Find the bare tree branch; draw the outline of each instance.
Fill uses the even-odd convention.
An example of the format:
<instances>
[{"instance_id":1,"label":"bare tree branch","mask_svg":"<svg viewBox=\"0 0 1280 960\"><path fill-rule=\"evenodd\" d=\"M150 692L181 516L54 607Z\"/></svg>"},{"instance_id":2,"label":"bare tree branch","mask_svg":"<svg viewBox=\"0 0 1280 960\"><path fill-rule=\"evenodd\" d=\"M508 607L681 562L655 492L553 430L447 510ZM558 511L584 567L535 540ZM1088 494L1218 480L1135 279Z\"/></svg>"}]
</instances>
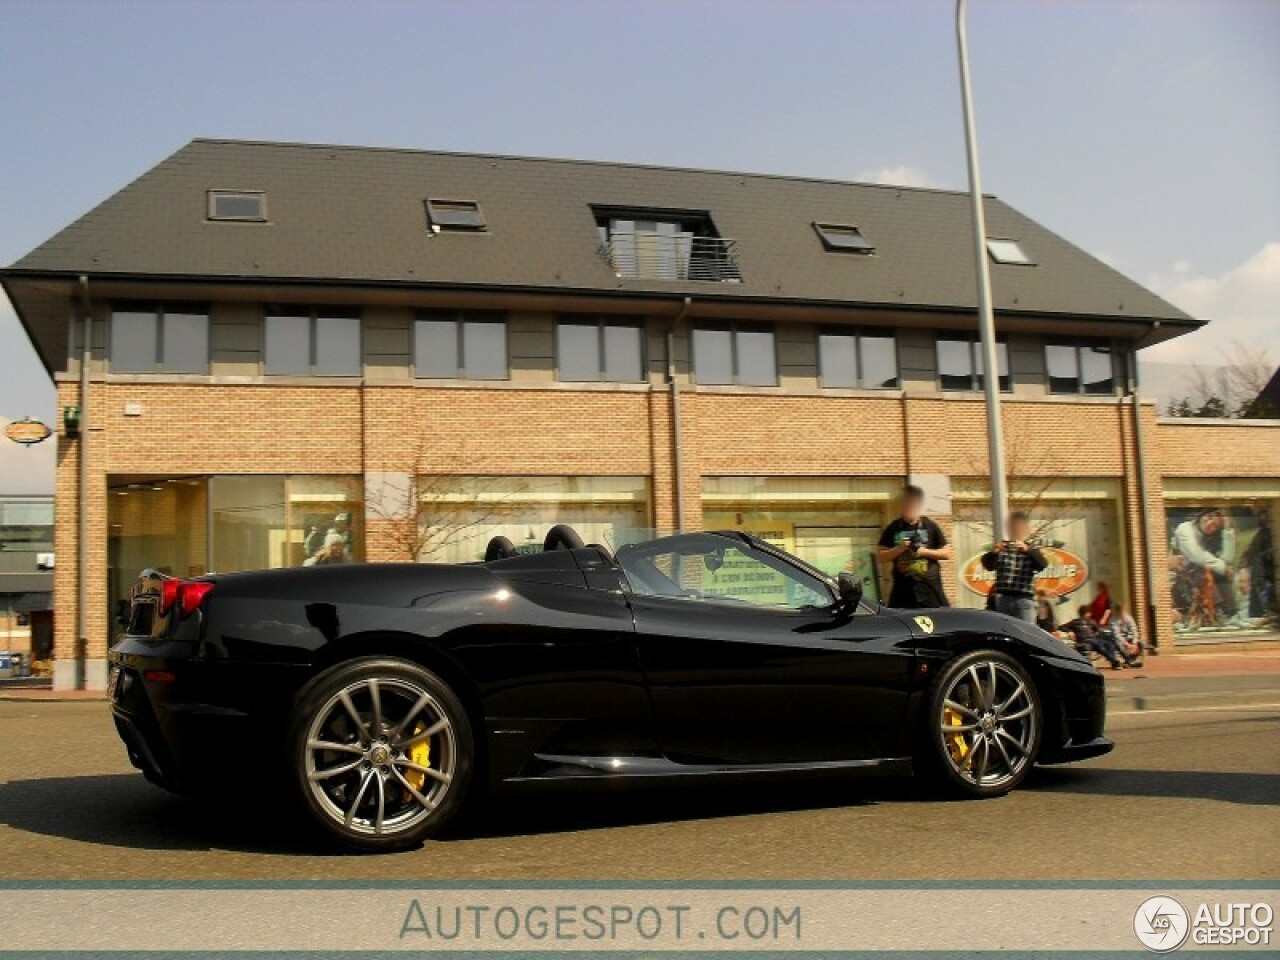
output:
<instances>
[{"instance_id":1,"label":"bare tree branch","mask_svg":"<svg viewBox=\"0 0 1280 960\"><path fill-rule=\"evenodd\" d=\"M477 531L515 512L509 498L523 489L523 485L505 486L508 478L474 476L470 473L465 448L456 447L444 452L425 435L417 439L412 473L384 475L366 503L368 511L383 523L384 534L393 546L394 559L405 562L428 560L446 548L471 538Z\"/></svg>"}]
</instances>

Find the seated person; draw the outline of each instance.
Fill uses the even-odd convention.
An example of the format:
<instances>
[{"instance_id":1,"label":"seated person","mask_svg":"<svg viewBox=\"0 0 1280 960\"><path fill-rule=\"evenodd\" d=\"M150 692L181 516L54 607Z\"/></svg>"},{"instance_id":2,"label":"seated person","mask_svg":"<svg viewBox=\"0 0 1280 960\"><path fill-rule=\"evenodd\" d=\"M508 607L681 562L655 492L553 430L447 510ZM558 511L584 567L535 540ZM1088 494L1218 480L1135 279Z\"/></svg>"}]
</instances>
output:
<instances>
[{"instance_id":1,"label":"seated person","mask_svg":"<svg viewBox=\"0 0 1280 960\"><path fill-rule=\"evenodd\" d=\"M1113 669L1121 669L1121 653L1112 634L1100 628L1094 619L1088 605L1083 605L1078 608L1077 618L1064 624L1061 629L1071 635L1077 648L1083 653L1096 652L1103 656L1110 664Z\"/></svg>"},{"instance_id":2,"label":"seated person","mask_svg":"<svg viewBox=\"0 0 1280 960\"><path fill-rule=\"evenodd\" d=\"M1054 603L1045 590L1041 589L1036 591L1036 622L1039 627L1049 633L1057 632L1056 614L1054 610Z\"/></svg>"},{"instance_id":3,"label":"seated person","mask_svg":"<svg viewBox=\"0 0 1280 960\"><path fill-rule=\"evenodd\" d=\"M1140 665L1143 649L1136 621L1126 610L1124 604L1116 601L1113 606L1111 625L1113 633L1120 651L1130 666Z\"/></svg>"}]
</instances>

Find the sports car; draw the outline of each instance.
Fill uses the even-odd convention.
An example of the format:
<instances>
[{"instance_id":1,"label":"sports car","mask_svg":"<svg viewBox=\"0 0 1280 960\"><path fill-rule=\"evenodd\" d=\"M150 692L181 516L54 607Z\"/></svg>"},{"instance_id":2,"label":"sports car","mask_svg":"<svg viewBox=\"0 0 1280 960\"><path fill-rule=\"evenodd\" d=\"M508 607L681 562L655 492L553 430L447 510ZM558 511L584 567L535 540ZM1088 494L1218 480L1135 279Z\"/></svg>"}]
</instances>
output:
<instances>
[{"instance_id":1,"label":"sports car","mask_svg":"<svg viewBox=\"0 0 1280 960\"><path fill-rule=\"evenodd\" d=\"M111 705L130 760L158 785L184 792L245 777L257 766L295 801L322 837L365 851L413 846L448 824L470 794L588 783L702 783L709 779L915 773L962 797L1002 795L1022 782L1034 765L1065 762L1106 754L1104 680L1086 658L1036 627L993 613L961 609L897 610L870 601L852 576L831 577L763 540L741 532L679 533L607 550L562 525L551 528L540 552L517 552L505 537L491 540L484 561L471 564L339 564L180 579L145 570L133 586L124 637L111 648Z\"/></svg>"}]
</instances>

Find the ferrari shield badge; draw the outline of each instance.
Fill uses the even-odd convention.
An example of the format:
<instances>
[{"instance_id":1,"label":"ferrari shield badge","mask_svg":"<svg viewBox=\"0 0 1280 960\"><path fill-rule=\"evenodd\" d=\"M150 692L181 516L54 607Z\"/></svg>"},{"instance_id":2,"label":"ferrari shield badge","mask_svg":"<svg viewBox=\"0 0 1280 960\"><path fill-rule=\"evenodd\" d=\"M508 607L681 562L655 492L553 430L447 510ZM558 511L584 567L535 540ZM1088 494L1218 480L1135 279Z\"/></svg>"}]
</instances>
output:
<instances>
[{"instance_id":1,"label":"ferrari shield badge","mask_svg":"<svg viewBox=\"0 0 1280 960\"><path fill-rule=\"evenodd\" d=\"M934 622L929 616L918 616L914 618L915 622L925 633L930 634L934 632Z\"/></svg>"}]
</instances>

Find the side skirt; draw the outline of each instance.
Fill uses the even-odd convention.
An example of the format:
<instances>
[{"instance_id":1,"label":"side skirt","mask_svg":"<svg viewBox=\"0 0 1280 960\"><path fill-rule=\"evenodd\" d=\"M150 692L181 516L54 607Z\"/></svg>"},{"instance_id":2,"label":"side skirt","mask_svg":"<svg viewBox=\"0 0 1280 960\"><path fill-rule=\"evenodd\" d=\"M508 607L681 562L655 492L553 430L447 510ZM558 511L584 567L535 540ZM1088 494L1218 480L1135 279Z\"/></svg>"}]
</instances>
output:
<instances>
[{"instance_id":1,"label":"side skirt","mask_svg":"<svg viewBox=\"0 0 1280 960\"><path fill-rule=\"evenodd\" d=\"M535 759L539 769L536 773L509 778L502 782L512 785L571 781L620 782L633 781L657 782L666 781L680 782L691 778L790 778L863 775L880 776L911 775L913 761L909 758L891 758L803 763L743 764L714 763L702 764L679 763L663 757L624 756L612 757L536 754Z\"/></svg>"}]
</instances>

